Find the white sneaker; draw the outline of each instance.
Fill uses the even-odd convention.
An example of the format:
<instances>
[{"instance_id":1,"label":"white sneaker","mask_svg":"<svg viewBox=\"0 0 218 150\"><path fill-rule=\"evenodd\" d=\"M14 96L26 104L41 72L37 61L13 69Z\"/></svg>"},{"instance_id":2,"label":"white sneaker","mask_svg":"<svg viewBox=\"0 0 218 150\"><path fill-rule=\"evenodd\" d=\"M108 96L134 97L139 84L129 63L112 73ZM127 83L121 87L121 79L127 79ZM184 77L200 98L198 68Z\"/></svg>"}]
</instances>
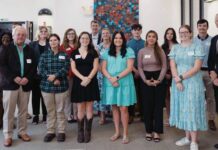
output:
<instances>
[{"instance_id":1,"label":"white sneaker","mask_svg":"<svg viewBox=\"0 0 218 150\"><path fill-rule=\"evenodd\" d=\"M198 150L198 144L193 142L190 144L190 150Z\"/></svg>"},{"instance_id":2,"label":"white sneaker","mask_svg":"<svg viewBox=\"0 0 218 150\"><path fill-rule=\"evenodd\" d=\"M189 145L191 143L189 139L185 137L181 139L175 142L177 143L174 143L178 146L182 146Z\"/></svg>"}]
</instances>

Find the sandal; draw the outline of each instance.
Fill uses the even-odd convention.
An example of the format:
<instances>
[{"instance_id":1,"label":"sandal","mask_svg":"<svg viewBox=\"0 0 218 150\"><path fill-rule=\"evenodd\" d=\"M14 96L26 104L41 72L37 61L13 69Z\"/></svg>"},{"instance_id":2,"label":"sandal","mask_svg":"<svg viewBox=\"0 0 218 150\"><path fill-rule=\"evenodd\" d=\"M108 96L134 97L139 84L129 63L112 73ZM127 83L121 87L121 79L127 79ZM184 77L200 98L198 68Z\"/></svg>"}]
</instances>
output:
<instances>
[{"instance_id":1,"label":"sandal","mask_svg":"<svg viewBox=\"0 0 218 150\"><path fill-rule=\"evenodd\" d=\"M122 142L122 144L128 144L130 142L128 137L123 137Z\"/></svg>"},{"instance_id":2,"label":"sandal","mask_svg":"<svg viewBox=\"0 0 218 150\"><path fill-rule=\"evenodd\" d=\"M164 124L166 127L170 127L170 124L168 118L164 123Z\"/></svg>"},{"instance_id":3,"label":"sandal","mask_svg":"<svg viewBox=\"0 0 218 150\"><path fill-rule=\"evenodd\" d=\"M100 119L98 123L100 124L98 125L104 125L105 123L105 119Z\"/></svg>"},{"instance_id":4,"label":"sandal","mask_svg":"<svg viewBox=\"0 0 218 150\"><path fill-rule=\"evenodd\" d=\"M120 138L120 137L119 133L118 135L114 134L114 135L110 137L110 140L113 142Z\"/></svg>"},{"instance_id":5,"label":"sandal","mask_svg":"<svg viewBox=\"0 0 218 150\"><path fill-rule=\"evenodd\" d=\"M158 133L154 133L154 139L153 137L154 142L158 143L159 142L161 141L160 137Z\"/></svg>"},{"instance_id":6,"label":"sandal","mask_svg":"<svg viewBox=\"0 0 218 150\"><path fill-rule=\"evenodd\" d=\"M154 138L153 141L157 143L161 141L162 140L158 137L156 138Z\"/></svg>"},{"instance_id":7,"label":"sandal","mask_svg":"<svg viewBox=\"0 0 218 150\"><path fill-rule=\"evenodd\" d=\"M152 141L153 137L150 135L146 135L145 139L148 141Z\"/></svg>"}]
</instances>

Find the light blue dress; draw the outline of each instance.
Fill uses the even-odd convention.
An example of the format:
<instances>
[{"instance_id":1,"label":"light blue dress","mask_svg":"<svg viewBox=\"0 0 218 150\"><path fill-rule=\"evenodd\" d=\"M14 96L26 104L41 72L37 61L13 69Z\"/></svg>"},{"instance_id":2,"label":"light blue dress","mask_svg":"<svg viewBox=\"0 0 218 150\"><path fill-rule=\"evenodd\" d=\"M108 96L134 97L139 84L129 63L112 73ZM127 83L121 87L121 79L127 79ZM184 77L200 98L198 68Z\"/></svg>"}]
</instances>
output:
<instances>
[{"instance_id":1,"label":"light blue dress","mask_svg":"<svg viewBox=\"0 0 218 150\"><path fill-rule=\"evenodd\" d=\"M132 73L130 73L124 77L119 79L118 81L119 85L118 87L114 87L109 80L105 77L103 79L103 94L102 103L109 105L125 106L129 106L135 104L136 102L136 95L134 82L133 78ZM115 57L109 55L108 52L106 52L102 55L102 59L106 61L107 63L107 70L110 75L114 77L118 76L119 74L127 68L127 60L131 58L135 58L135 56L134 52L131 48L127 48L127 50L126 54L124 58L119 54Z\"/></svg>"},{"instance_id":2,"label":"light blue dress","mask_svg":"<svg viewBox=\"0 0 218 150\"><path fill-rule=\"evenodd\" d=\"M110 111L111 109L110 105L108 105L102 104L102 100L98 101L95 101L93 106L94 108L94 110L98 111L102 111L102 112L106 111ZM97 74L98 83L100 94L100 98L101 100L103 96L103 92L102 87L104 86L103 83L103 75L99 70ZM97 47L97 49L99 53L100 62L102 61L102 57L103 53L107 52L106 51L108 52L109 48L104 48L103 42L102 44L101 42Z\"/></svg>"},{"instance_id":3,"label":"light blue dress","mask_svg":"<svg viewBox=\"0 0 218 150\"><path fill-rule=\"evenodd\" d=\"M203 80L201 71L200 71L191 77L182 81L183 87L184 85L184 90L180 92L177 88L174 79L172 82L171 90L170 125L188 131L207 130L206 112L205 103L205 96ZM202 45L192 44L188 47L184 47L179 44L175 45L174 45L169 55L169 58L174 60L176 64L178 74L180 75L186 72L191 69L194 65L196 59L198 59L203 60L205 55L205 54L201 46Z\"/></svg>"}]
</instances>

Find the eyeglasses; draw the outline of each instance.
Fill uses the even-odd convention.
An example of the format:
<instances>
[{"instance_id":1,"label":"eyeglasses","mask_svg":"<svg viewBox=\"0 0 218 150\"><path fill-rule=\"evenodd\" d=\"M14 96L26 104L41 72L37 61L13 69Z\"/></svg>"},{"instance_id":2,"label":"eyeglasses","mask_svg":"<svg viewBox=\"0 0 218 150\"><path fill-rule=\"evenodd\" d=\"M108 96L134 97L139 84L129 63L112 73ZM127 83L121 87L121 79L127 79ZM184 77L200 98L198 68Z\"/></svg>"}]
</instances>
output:
<instances>
[{"instance_id":1,"label":"eyeglasses","mask_svg":"<svg viewBox=\"0 0 218 150\"><path fill-rule=\"evenodd\" d=\"M187 31L183 31L185 32L179 32L179 34L189 34L189 32Z\"/></svg>"},{"instance_id":2,"label":"eyeglasses","mask_svg":"<svg viewBox=\"0 0 218 150\"><path fill-rule=\"evenodd\" d=\"M75 33L69 33L66 35L75 35Z\"/></svg>"}]
</instances>

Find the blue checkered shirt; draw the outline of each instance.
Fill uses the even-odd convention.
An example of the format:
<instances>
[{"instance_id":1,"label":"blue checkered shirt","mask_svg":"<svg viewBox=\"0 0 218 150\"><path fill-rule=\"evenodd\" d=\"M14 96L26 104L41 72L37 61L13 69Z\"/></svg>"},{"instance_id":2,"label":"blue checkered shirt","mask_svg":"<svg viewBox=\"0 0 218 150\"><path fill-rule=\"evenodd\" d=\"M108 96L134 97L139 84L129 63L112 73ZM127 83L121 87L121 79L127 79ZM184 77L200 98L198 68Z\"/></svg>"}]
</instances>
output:
<instances>
[{"instance_id":1,"label":"blue checkered shirt","mask_svg":"<svg viewBox=\"0 0 218 150\"><path fill-rule=\"evenodd\" d=\"M70 64L70 61L66 53L62 52L58 52L55 56L54 54L50 49L42 54L39 61L38 70L41 77L41 81L40 85L41 91L48 93L61 93L66 91L67 89L68 91L68 83L67 76ZM48 76L48 75L52 75L53 73L60 82L60 85L54 85L54 83L47 80Z\"/></svg>"}]
</instances>

